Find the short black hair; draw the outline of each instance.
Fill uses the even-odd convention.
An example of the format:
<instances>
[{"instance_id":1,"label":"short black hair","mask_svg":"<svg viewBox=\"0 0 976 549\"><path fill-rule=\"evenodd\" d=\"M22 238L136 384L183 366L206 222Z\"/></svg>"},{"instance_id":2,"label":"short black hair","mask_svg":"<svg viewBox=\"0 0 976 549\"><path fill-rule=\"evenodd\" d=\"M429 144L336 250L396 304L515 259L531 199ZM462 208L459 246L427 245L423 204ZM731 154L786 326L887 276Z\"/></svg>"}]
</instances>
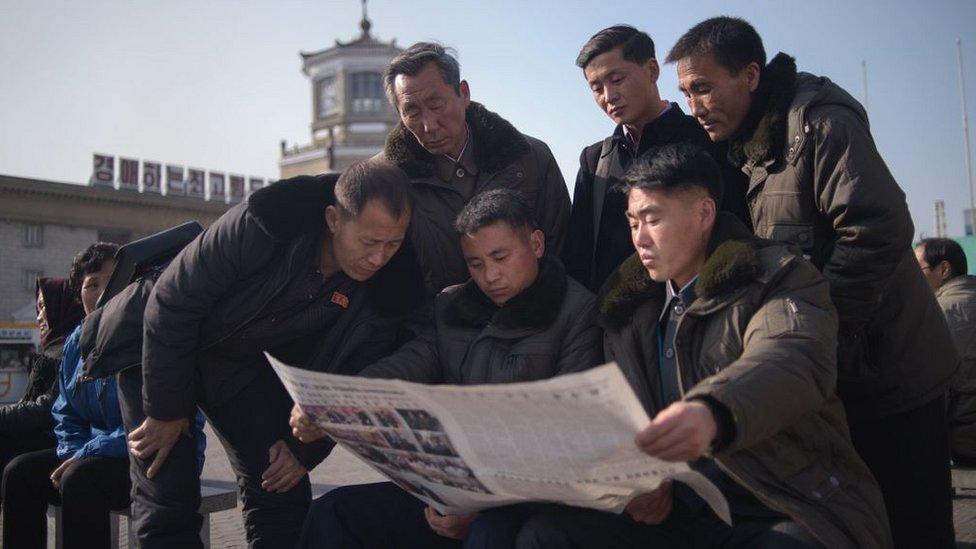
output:
<instances>
[{"instance_id":1,"label":"short black hair","mask_svg":"<svg viewBox=\"0 0 976 549\"><path fill-rule=\"evenodd\" d=\"M655 58L655 48L653 40L646 33L628 25L616 25L604 29L595 34L585 43L576 60L576 65L583 70L595 57L622 46L622 59L642 65L650 59Z\"/></svg>"},{"instance_id":2,"label":"short black hair","mask_svg":"<svg viewBox=\"0 0 976 549\"><path fill-rule=\"evenodd\" d=\"M400 168L383 160L371 158L352 165L342 172L335 185L336 205L342 214L348 217L358 217L369 200L380 200L392 216L398 219L403 215L409 213L412 203L409 178Z\"/></svg>"},{"instance_id":3,"label":"short black hair","mask_svg":"<svg viewBox=\"0 0 976 549\"><path fill-rule=\"evenodd\" d=\"M635 189L653 190L662 189L667 191L680 190L696 187L706 190L717 206L721 205L724 192L724 187L720 168L712 156L702 147L688 143L676 143L650 149L635 161L628 169L614 188L626 194Z\"/></svg>"},{"instance_id":4,"label":"short black hair","mask_svg":"<svg viewBox=\"0 0 976 549\"><path fill-rule=\"evenodd\" d=\"M673 63L688 57L708 54L712 54L718 63L734 75L753 62L757 63L760 71L764 70L766 63L766 53L761 38L753 26L743 19L733 17L723 16L708 19L694 26L682 36L668 54L666 62Z\"/></svg>"},{"instance_id":5,"label":"short black hair","mask_svg":"<svg viewBox=\"0 0 976 549\"><path fill-rule=\"evenodd\" d=\"M532 209L521 193L511 189L495 189L478 194L469 201L458 215L455 222L455 228L459 235L470 234L499 221L507 224L515 230L523 229L531 232L537 228L537 224Z\"/></svg>"},{"instance_id":6,"label":"short black hair","mask_svg":"<svg viewBox=\"0 0 976 549\"><path fill-rule=\"evenodd\" d=\"M920 241L918 245L923 247L923 258L927 265L934 268L944 261L949 263L951 270L951 274L950 278L968 274L968 265L966 255L961 245L954 240L946 238L928 238Z\"/></svg>"},{"instance_id":7,"label":"short black hair","mask_svg":"<svg viewBox=\"0 0 976 549\"><path fill-rule=\"evenodd\" d=\"M398 107L394 89L395 80L398 75L415 76L421 72L431 62L435 63L442 76L444 81L454 89L455 93L460 94L460 66L455 56L451 51L439 44L431 42L417 42L392 59L384 74L385 89L388 99L393 106Z\"/></svg>"},{"instance_id":8,"label":"short black hair","mask_svg":"<svg viewBox=\"0 0 976 549\"><path fill-rule=\"evenodd\" d=\"M89 246L77 254L73 259L69 272L69 281L73 290L80 291L84 277L87 275L98 272L102 267L105 261L113 259L120 246L118 244L109 242L97 242Z\"/></svg>"}]
</instances>

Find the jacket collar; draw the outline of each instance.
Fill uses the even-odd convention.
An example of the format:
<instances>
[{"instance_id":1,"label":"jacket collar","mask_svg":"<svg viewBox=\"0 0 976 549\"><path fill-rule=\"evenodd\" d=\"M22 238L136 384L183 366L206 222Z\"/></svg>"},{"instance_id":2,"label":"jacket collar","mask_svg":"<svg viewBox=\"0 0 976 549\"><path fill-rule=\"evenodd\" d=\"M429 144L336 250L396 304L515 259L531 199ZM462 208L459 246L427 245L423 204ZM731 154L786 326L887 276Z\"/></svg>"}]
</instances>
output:
<instances>
[{"instance_id":1,"label":"jacket collar","mask_svg":"<svg viewBox=\"0 0 976 549\"><path fill-rule=\"evenodd\" d=\"M262 230L278 241L293 243L306 242L311 239L318 241L325 227L324 211L327 206L335 203L334 189L339 174L329 173L315 176L299 176L279 181L255 192L249 197L246 206L249 213ZM423 277L411 242L407 239L398 251L384 267L366 282L368 299L374 309L387 313L401 313L411 311L419 305L425 294Z\"/></svg>"},{"instance_id":2,"label":"jacket collar","mask_svg":"<svg viewBox=\"0 0 976 549\"><path fill-rule=\"evenodd\" d=\"M694 291L699 299L716 303L743 287L759 279L763 273L763 266L757 252L762 245L737 218L726 212L719 212L709 244L709 255L698 276ZM640 261L639 256L635 254L623 262L602 287L598 296L600 324L610 328L619 328L631 321L635 312L644 304L655 298L662 299L665 292L664 284L653 281Z\"/></svg>"},{"instance_id":3,"label":"jacket collar","mask_svg":"<svg viewBox=\"0 0 976 549\"><path fill-rule=\"evenodd\" d=\"M677 103L671 102L668 109L642 128L641 141L637 144L636 150L631 153L638 156L651 147L663 144L681 141L680 137L685 115ZM611 137L613 145L623 147L630 151L634 148L629 141L624 132L623 125L617 125Z\"/></svg>"},{"instance_id":4,"label":"jacket collar","mask_svg":"<svg viewBox=\"0 0 976 549\"><path fill-rule=\"evenodd\" d=\"M478 287L472 279L463 284L446 308L445 323L450 326L468 328L481 329L491 324L501 329L530 330L547 328L554 322L560 311L567 291L567 281L564 267L559 261L551 258L542 258L540 262L540 270L535 282L522 292L500 307L496 306Z\"/></svg>"},{"instance_id":5,"label":"jacket collar","mask_svg":"<svg viewBox=\"0 0 976 549\"><path fill-rule=\"evenodd\" d=\"M530 151L529 142L511 124L479 103L471 102L465 114L475 145L475 162L479 172L495 173L510 165ZM435 157L423 148L417 140L400 121L393 129L387 137L384 149L385 158L399 167L411 178L428 177L436 174Z\"/></svg>"},{"instance_id":6,"label":"jacket collar","mask_svg":"<svg viewBox=\"0 0 976 549\"><path fill-rule=\"evenodd\" d=\"M749 112L743 125L729 140L729 159L735 165L740 167L748 163L756 165L779 162L785 155L789 115L789 110L796 93L797 68L794 58L779 52L770 62L762 73L760 84Z\"/></svg>"},{"instance_id":7,"label":"jacket collar","mask_svg":"<svg viewBox=\"0 0 976 549\"><path fill-rule=\"evenodd\" d=\"M976 276L964 275L954 277L943 284L935 291L937 297L941 297L951 292L958 290L976 290Z\"/></svg>"}]
</instances>

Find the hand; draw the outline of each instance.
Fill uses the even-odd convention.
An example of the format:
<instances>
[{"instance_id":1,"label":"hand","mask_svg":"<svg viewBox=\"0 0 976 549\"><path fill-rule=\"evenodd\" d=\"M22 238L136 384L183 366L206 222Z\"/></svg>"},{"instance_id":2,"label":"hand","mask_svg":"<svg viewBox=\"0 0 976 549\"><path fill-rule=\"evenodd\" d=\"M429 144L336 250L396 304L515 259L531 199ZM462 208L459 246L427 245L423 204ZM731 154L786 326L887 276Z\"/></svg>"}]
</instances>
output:
<instances>
[{"instance_id":1,"label":"hand","mask_svg":"<svg viewBox=\"0 0 976 549\"><path fill-rule=\"evenodd\" d=\"M170 421L163 421L147 417L142 424L127 436L130 454L140 459L147 459L155 454L155 458L146 472L147 478L152 479L166 460L173 446L181 433L190 437L189 422L187 418Z\"/></svg>"},{"instance_id":2,"label":"hand","mask_svg":"<svg viewBox=\"0 0 976 549\"><path fill-rule=\"evenodd\" d=\"M647 454L668 461L692 461L704 455L717 435L718 428L711 411L705 403L697 401L681 401L671 405L656 415L648 427L637 435L635 442L640 449Z\"/></svg>"},{"instance_id":3,"label":"hand","mask_svg":"<svg viewBox=\"0 0 976 549\"><path fill-rule=\"evenodd\" d=\"M265 491L283 493L291 489L307 474L307 470L294 456L284 440L278 440L269 450L269 466L262 475L262 487Z\"/></svg>"},{"instance_id":4,"label":"hand","mask_svg":"<svg viewBox=\"0 0 976 549\"><path fill-rule=\"evenodd\" d=\"M635 522L653 525L660 524L666 520L672 509L673 482L668 479L661 483L657 489L651 492L637 496L629 502L625 510Z\"/></svg>"},{"instance_id":5,"label":"hand","mask_svg":"<svg viewBox=\"0 0 976 549\"><path fill-rule=\"evenodd\" d=\"M56 489L61 490L61 479L63 475L70 465L76 461L76 457L71 457L63 462L51 473L50 477L52 484Z\"/></svg>"},{"instance_id":6,"label":"hand","mask_svg":"<svg viewBox=\"0 0 976 549\"><path fill-rule=\"evenodd\" d=\"M477 517L477 513L473 513L464 515L442 515L430 506L425 508L425 516L429 525L434 532L443 537L460 540L466 536L468 528L471 522Z\"/></svg>"},{"instance_id":7,"label":"hand","mask_svg":"<svg viewBox=\"0 0 976 549\"><path fill-rule=\"evenodd\" d=\"M326 436L326 432L319 427L306 415L302 411L296 403L291 412L289 423L293 430L293 435L303 443L310 443Z\"/></svg>"}]
</instances>

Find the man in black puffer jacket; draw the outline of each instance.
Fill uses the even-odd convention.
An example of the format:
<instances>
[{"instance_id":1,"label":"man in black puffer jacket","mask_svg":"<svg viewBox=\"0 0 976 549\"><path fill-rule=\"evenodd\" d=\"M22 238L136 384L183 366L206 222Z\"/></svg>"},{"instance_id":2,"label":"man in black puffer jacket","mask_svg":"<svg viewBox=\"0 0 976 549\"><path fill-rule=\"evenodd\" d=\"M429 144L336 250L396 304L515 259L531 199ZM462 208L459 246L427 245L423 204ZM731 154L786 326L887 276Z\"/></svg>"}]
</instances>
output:
<instances>
[{"instance_id":1,"label":"man in black puffer jacket","mask_svg":"<svg viewBox=\"0 0 976 549\"><path fill-rule=\"evenodd\" d=\"M263 356L265 350L291 365L349 374L393 351L406 338L403 321L420 304L423 294L422 277L404 240L412 211L406 176L396 167L370 160L349 168L342 176L294 177L261 190L228 212L180 252L155 283L145 310L142 405L146 418L128 437L133 457L133 521L141 547L200 547L199 486L192 421L198 405L204 412L224 445L241 487L245 528L250 547L291 547L295 542L311 498L307 472L328 455L330 444L304 445L289 434L288 417L292 402Z\"/></svg>"}]
</instances>

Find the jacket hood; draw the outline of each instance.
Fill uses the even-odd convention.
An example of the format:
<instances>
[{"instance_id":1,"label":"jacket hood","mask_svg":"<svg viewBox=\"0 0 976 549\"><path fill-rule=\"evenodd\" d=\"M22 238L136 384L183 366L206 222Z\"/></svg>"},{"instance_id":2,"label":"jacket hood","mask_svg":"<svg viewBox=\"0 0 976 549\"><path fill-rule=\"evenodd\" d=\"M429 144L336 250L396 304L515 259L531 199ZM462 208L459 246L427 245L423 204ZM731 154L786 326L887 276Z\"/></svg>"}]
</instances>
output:
<instances>
[{"instance_id":1,"label":"jacket hood","mask_svg":"<svg viewBox=\"0 0 976 549\"><path fill-rule=\"evenodd\" d=\"M697 296L704 299L717 299L757 280L764 274L765 270L758 251L770 243L754 237L739 220L727 212L719 212L709 244L709 256L699 273L695 288ZM636 253L621 264L617 271L613 273L601 289L597 298L600 323L610 328L618 328L630 322L636 310L649 300L664 293L664 283L652 281Z\"/></svg>"},{"instance_id":2,"label":"jacket hood","mask_svg":"<svg viewBox=\"0 0 976 549\"><path fill-rule=\"evenodd\" d=\"M510 165L517 159L530 152L530 145L524 136L506 120L477 102L471 102L465 113L465 117L476 144L474 152L475 161L479 169L494 173ZM394 128L387 137L384 150L385 158L399 167L411 178L432 176L436 173L434 156L423 148L401 121Z\"/></svg>"},{"instance_id":3,"label":"jacket hood","mask_svg":"<svg viewBox=\"0 0 976 549\"><path fill-rule=\"evenodd\" d=\"M452 326L481 329L490 323L502 329L545 329L557 319L567 290L567 280L564 267L558 260L545 257L540 261L540 270L535 282L522 292L500 307L496 306L480 289L472 279L461 285L446 308L445 323Z\"/></svg>"},{"instance_id":4,"label":"jacket hood","mask_svg":"<svg viewBox=\"0 0 976 549\"><path fill-rule=\"evenodd\" d=\"M763 72L754 102L741 129L729 139L729 160L738 167L747 164L778 163L790 154L788 138L790 134L800 131L810 133L805 119L809 108L833 105L850 109L867 124L867 115L862 105L844 90L825 77L818 77L807 73L797 72L795 58L781 52L772 59Z\"/></svg>"},{"instance_id":5,"label":"jacket hood","mask_svg":"<svg viewBox=\"0 0 976 549\"><path fill-rule=\"evenodd\" d=\"M257 191L250 196L247 203L248 211L258 225L273 238L283 241L291 241L304 236L318 236L325 228L324 211L326 207L335 203L335 186L340 174L328 173L315 176L299 176L279 181ZM419 306L425 295L423 276L412 244L408 237L399 250L383 268L367 281L370 304L379 311L387 313L405 313Z\"/></svg>"}]
</instances>

